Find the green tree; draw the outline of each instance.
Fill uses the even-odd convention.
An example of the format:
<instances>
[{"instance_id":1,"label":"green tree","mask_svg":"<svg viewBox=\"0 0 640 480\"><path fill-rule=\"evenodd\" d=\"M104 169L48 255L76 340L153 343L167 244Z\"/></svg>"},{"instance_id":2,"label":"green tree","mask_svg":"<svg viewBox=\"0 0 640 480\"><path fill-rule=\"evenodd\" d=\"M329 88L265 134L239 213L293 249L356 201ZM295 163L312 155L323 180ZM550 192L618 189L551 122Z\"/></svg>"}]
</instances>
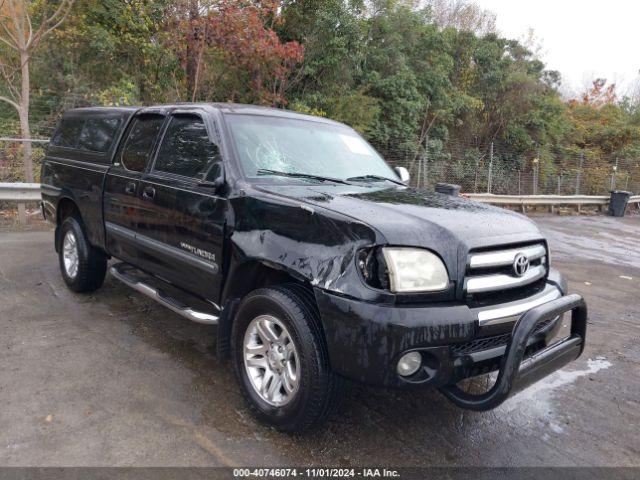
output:
<instances>
[{"instance_id":1,"label":"green tree","mask_svg":"<svg viewBox=\"0 0 640 480\"><path fill-rule=\"evenodd\" d=\"M0 5L0 70L1 88L0 101L14 108L18 115L21 135L23 139L23 160L26 182L33 182L34 178L30 127L29 118L31 99L31 65L32 57L37 50L65 20L73 4L73 0L64 0L56 4L51 4L46 1L36 2L25 0L5 0Z\"/></svg>"}]
</instances>

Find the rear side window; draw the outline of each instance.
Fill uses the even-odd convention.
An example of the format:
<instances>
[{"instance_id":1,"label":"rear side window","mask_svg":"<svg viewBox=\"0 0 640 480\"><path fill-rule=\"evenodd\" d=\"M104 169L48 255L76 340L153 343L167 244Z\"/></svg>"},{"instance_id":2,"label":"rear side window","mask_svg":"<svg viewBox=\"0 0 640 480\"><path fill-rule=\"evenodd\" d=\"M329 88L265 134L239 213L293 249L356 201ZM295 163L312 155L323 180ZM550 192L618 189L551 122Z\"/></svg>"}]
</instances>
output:
<instances>
[{"instance_id":1,"label":"rear side window","mask_svg":"<svg viewBox=\"0 0 640 480\"><path fill-rule=\"evenodd\" d=\"M154 170L193 178L205 179L220 159L218 146L210 141L204 124L200 116L182 114L172 117L158 152L154 166Z\"/></svg>"},{"instance_id":2,"label":"rear side window","mask_svg":"<svg viewBox=\"0 0 640 480\"><path fill-rule=\"evenodd\" d=\"M164 121L164 117L155 116L143 116L135 118L131 127L124 147L120 159L126 169L140 172L144 170L159 131Z\"/></svg>"},{"instance_id":3,"label":"rear side window","mask_svg":"<svg viewBox=\"0 0 640 480\"><path fill-rule=\"evenodd\" d=\"M91 118L86 120L79 137L78 148L84 150L103 153L108 151L112 145L120 123L120 118L114 117L106 117L102 118Z\"/></svg>"},{"instance_id":4,"label":"rear side window","mask_svg":"<svg viewBox=\"0 0 640 480\"><path fill-rule=\"evenodd\" d=\"M81 118L70 118L62 118L60 125L50 142L51 145L61 147L72 148L76 148L85 120Z\"/></svg>"}]
</instances>

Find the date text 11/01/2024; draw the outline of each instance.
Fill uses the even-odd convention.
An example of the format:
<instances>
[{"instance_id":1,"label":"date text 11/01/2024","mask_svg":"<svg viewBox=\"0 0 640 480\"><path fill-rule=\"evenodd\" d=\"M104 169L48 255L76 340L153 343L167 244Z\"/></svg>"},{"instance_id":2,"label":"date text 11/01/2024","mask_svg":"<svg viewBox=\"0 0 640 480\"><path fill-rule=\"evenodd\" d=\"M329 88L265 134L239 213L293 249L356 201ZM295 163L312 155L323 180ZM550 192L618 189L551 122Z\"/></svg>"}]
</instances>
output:
<instances>
[{"instance_id":1,"label":"date text 11/01/2024","mask_svg":"<svg viewBox=\"0 0 640 480\"><path fill-rule=\"evenodd\" d=\"M312 478L396 478L401 476L398 470L383 468L241 468L233 470L233 478L249 478L253 477L262 478L293 478L297 477Z\"/></svg>"}]
</instances>

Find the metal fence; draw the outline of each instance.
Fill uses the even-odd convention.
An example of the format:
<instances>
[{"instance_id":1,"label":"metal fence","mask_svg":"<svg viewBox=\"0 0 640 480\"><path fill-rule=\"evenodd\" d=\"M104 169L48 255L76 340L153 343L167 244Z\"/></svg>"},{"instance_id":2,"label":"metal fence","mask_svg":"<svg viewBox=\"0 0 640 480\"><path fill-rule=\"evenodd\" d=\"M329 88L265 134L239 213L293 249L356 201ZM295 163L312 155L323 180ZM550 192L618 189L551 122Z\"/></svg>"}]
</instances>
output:
<instances>
[{"instance_id":1,"label":"metal fence","mask_svg":"<svg viewBox=\"0 0 640 480\"><path fill-rule=\"evenodd\" d=\"M482 148L474 146L434 141L416 152L400 153L394 150L384 155L387 161L394 166L404 166L410 171L413 186L432 188L439 182L460 184L464 193L487 193L503 195L607 195L610 190L618 189L640 193L640 159L611 155L594 155L587 152L561 152L527 155L518 155L505 146L492 145Z\"/></svg>"},{"instance_id":2,"label":"metal fence","mask_svg":"<svg viewBox=\"0 0 640 480\"><path fill-rule=\"evenodd\" d=\"M8 137L0 137L0 182L22 182L26 181L26 176L24 170L24 156L23 149L25 140ZM34 181L39 181L40 175L40 163L48 143L48 139L31 139L27 141L31 144L34 173Z\"/></svg>"},{"instance_id":3,"label":"metal fence","mask_svg":"<svg viewBox=\"0 0 640 480\"><path fill-rule=\"evenodd\" d=\"M617 189L640 193L640 159L606 155L596 156L581 152L560 152L537 155L516 155L508 146L492 145L482 148L450 142L430 141L418 152L403 152L399 149L380 149L389 163L394 166L404 166L410 171L412 185L432 189L439 182L460 184L465 193L488 193L502 195L607 195L610 190ZM0 182L16 182L25 181L23 170L22 143L20 139L0 137ZM31 140L34 161L35 181L39 181L40 161L43 155L47 140Z\"/></svg>"},{"instance_id":4,"label":"metal fence","mask_svg":"<svg viewBox=\"0 0 640 480\"><path fill-rule=\"evenodd\" d=\"M527 207L544 206L549 208L552 214L557 206L575 206L580 213L581 207L588 205L603 209L609 205L610 196L564 195L497 195L485 193L467 193L466 196L476 201L497 205L515 207L520 208L524 214ZM27 224L27 215L26 204L40 201L40 184L34 183L0 183L0 201L17 204L19 224ZM629 203L640 209L640 194L629 198Z\"/></svg>"}]
</instances>

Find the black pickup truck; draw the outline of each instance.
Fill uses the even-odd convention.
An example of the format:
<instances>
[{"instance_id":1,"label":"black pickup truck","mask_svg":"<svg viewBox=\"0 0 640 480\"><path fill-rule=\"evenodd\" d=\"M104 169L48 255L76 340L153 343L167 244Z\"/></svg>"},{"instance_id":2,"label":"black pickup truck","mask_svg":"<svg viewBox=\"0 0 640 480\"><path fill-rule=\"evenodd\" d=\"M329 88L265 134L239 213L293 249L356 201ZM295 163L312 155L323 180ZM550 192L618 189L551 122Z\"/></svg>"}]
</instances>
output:
<instances>
[{"instance_id":1,"label":"black pickup truck","mask_svg":"<svg viewBox=\"0 0 640 480\"><path fill-rule=\"evenodd\" d=\"M459 197L409 188L407 170L389 167L377 152L351 128L330 120L281 110L234 104L181 104L139 108L90 108L67 111L58 125L42 164L42 206L45 217L56 224L55 245L64 282L75 292L94 291L102 285L111 258L110 275L193 321L217 326L217 354L230 357L251 410L262 420L284 431L299 431L320 424L336 405L344 378L384 387L435 387L461 408L480 410L495 408L511 394L577 358L585 346L586 306L580 295L568 294L565 279L551 267L548 244L536 226L524 216ZM461 388L461 380L498 370L494 385L480 393ZM571 316L571 328L563 334L562 321L564 313Z\"/></svg>"}]
</instances>

